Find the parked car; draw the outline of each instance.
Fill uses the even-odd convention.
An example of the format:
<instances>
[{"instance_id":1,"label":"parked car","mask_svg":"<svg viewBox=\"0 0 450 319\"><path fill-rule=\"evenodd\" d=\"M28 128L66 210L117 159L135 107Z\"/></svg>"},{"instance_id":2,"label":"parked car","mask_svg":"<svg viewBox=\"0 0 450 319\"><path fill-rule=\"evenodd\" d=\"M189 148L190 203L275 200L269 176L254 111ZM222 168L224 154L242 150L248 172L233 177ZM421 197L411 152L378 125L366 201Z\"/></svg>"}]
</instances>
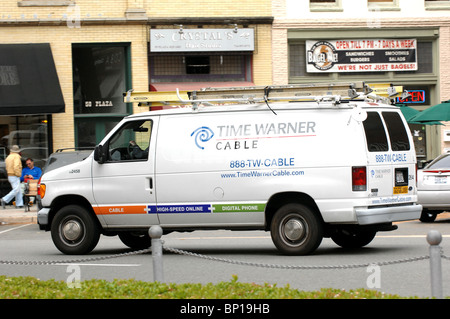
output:
<instances>
[{"instance_id":1,"label":"parked car","mask_svg":"<svg viewBox=\"0 0 450 319\"><path fill-rule=\"evenodd\" d=\"M438 214L448 210L450 210L450 153L443 153L422 169L418 170L417 180L418 196L418 203L423 206L423 210L420 219L423 222L433 222L436 218Z\"/></svg>"},{"instance_id":2,"label":"parked car","mask_svg":"<svg viewBox=\"0 0 450 319\"><path fill-rule=\"evenodd\" d=\"M42 175L57 168L83 160L91 154L94 148L65 148L63 149L59 149L57 150L49 156L47 161L42 171ZM42 209L40 198L38 194L36 201L37 201L38 209Z\"/></svg>"}]
</instances>

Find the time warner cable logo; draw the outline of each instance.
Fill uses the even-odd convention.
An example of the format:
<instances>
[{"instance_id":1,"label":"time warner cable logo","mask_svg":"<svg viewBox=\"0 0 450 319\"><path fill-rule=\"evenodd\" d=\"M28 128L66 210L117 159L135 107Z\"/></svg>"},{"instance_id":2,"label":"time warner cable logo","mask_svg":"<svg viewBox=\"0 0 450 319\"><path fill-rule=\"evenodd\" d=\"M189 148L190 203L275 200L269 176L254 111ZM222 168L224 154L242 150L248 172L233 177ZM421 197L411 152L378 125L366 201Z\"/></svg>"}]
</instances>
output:
<instances>
[{"instance_id":1,"label":"time warner cable logo","mask_svg":"<svg viewBox=\"0 0 450 319\"><path fill-rule=\"evenodd\" d=\"M191 133L191 137L194 137L194 140L197 147L201 149L205 149L204 148L203 144L210 140L214 135L214 133L210 128L205 126L201 126L195 130Z\"/></svg>"}]
</instances>

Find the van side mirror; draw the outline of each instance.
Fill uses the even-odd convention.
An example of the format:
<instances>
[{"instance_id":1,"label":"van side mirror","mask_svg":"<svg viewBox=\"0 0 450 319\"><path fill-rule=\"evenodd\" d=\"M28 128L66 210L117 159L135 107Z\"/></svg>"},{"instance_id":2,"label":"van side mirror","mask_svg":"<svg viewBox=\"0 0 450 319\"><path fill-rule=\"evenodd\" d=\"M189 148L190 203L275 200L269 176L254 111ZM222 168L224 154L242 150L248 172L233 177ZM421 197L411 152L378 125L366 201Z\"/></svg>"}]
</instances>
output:
<instances>
[{"instance_id":1,"label":"van side mirror","mask_svg":"<svg viewBox=\"0 0 450 319\"><path fill-rule=\"evenodd\" d=\"M106 148L103 147L103 145L97 145L94 150L94 160L100 164L103 164L106 160L107 159L106 152Z\"/></svg>"}]
</instances>

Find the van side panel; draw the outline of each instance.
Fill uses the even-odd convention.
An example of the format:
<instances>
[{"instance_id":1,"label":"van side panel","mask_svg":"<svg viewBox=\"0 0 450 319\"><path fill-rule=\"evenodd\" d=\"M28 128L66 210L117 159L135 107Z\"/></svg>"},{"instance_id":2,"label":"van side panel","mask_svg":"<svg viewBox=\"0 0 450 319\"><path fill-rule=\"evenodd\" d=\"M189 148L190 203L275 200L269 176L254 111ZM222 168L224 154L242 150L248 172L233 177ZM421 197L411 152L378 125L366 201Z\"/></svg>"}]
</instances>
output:
<instances>
[{"instance_id":1,"label":"van side panel","mask_svg":"<svg viewBox=\"0 0 450 319\"><path fill-rule=\"evenodd\" d=\"M352 208L356 197L365 195L352 193L351 176L351 166L367 165L366 149L361 122L352 118L352 109L316 110L277 110L277 116L269 110L254 112L201 113L161 117L156 156L156 195L160 224L166 226L186 225L207 226L233 225L261 226L265 224L264 210L269 198L278 193L295 192L307 194L315 200L325 220L355 221L355 214Z\"/></svg>"}]
</instances>

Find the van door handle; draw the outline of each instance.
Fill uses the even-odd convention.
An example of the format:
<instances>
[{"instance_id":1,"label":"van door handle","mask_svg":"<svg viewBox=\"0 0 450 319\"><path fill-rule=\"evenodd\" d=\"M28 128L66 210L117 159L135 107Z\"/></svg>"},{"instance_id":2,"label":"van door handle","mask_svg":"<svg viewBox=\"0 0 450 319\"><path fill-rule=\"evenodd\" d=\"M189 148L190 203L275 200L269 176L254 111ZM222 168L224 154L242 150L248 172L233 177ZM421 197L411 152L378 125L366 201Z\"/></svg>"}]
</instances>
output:
<instances>
[{"instance_id":1,"label":"van door handle","mask_svg":"<svg viewBox=\"0 0 450 319\"><path fill-rule=\"evenodd\" d=\"M149 187L151 191L153 188L153 181L152 177L150 177L148 178L149 182Z\"/></svg>"},{"instance_id":2,"label":"van door handle","mask_svg":"<svg viewBox=\"0 0 450 319\"><path fill-rule=\"evenodd\" d=\"M146 185L145 187L147 192L148 190L150 194L153 194L153 178L151 177L146 177L147 181L148 179L148 184L147 184L149 188L147 189Z\"/></svg>"}]
</instances>

